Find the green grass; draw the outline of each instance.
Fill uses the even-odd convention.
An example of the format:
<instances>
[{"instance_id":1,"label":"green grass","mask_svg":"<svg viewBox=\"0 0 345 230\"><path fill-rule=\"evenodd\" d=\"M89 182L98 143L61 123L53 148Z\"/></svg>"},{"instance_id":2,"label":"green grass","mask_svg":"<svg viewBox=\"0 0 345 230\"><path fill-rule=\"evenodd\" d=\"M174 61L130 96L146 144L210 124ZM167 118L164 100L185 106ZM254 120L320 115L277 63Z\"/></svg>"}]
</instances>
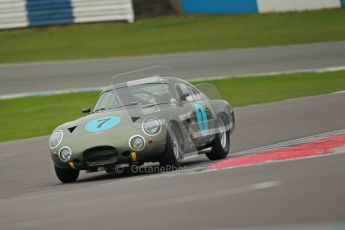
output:
<instances>
[{"instance_id":1,"label":"green grass","mask_svg":"<svg viewBox=\"0 0 345 230\"><path fill-rule=\"evenodd\" d=\"M275 76L261 77L235 78L231 78L224 80L203 81L213 84L218 90L222 96L223 99L229 101L235 107L279 101L287 99L316 95L339 91L345 90L345 71L336 71L338 72L318 73L305 73L287 74Z\"/></svg>"},{"instance_id":2,"label":"green grass","mask_svg":"<svg viewBox=\"0 0 345 230\"><path fill-rule=\"evenodd\" d=\"M93 107L98 97L99 92L93 92L89 93L78 93L48 96L34 97L4 100L0 100L1 115L0 126L0 141L6 141L49 134L54 128L60 124L77 118L82 116L81 111L82 107ZM345 71L338 71L340 72L290 74L277 76L238 78L231 78L220 80L206 81L216 86L223 98L229 101L235 107L268 102L272 102L292 98L315 95L337 91L345 90Z\"/></svg>"},{"instance_id":3,"label":"green grass","mask_svg":"<svg viewBox=\"0 0 345 230\"><path fill-rule=\"evenodd\" d=\"M199 16L183 16L177 17L171 16L140 20L132 24L120 23L105 23L58 26L47 28L24 29L4 31L0 31L0 63L76 59L95 58L136 55L155 54L192 51L211 50L250 47L293 44L333 41L345 40L345 10L340 9L322 11L295 13L252 15Z\"/></svg>"}]
</instances>

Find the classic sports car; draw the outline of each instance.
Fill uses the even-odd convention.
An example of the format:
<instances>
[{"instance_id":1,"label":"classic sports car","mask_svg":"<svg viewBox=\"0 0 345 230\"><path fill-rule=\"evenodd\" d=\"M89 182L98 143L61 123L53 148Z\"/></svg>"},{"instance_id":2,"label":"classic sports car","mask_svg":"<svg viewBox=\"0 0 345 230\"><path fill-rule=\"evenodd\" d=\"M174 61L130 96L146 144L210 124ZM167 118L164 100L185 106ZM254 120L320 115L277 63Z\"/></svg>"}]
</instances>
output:
<instances>
[{"instance_id":1,"label":"classic sports car","mask_svg":"<svg viewBox=\"0 0 345 230\"><path fill-rule=\"evenodd\" d=\"M136 74L125 74L110 86L102 91L94 109L86 109L82 111L88 115L74 121L68 122L57 127L50 136L49 145L57 177L64 183L73 182L77 180L80 170L91 172L102 170L110 172L120 165L140 165L146 162L159 162L162 166L179 167L184 155L190 152L199 152L203 149L212 148L206 154L209 159L216 160L225 158L229 152L230 144L230 135L234 128L234 113L229 103L223 100L212 100L196 87L181 79L175 77L171 70L165 71L168 67L156 67L132 72ZM143 79L122 82L122 78L129 80L133 75L146 77Z\"/></svg>"}]
</instances>

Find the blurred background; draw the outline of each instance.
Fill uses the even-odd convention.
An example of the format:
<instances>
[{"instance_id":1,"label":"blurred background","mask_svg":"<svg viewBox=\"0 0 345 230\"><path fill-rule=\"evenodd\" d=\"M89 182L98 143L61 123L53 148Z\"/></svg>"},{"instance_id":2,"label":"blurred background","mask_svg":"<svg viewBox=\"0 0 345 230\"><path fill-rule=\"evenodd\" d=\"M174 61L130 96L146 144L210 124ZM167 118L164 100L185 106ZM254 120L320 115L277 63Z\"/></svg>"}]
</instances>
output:
<instances>
[{"instance_id":1,"label":"blurred background","mask_svg":"<svg viewBox=\"0 0 345 230\"><path fill-rule=\"evenodd\" d=\"M345 93L345 0L0 0L0 229L59 229L63 228L86 229L117 226L121 229L299 229L345 229L344 177ZM184 160L183 170L176 173L126 175L108 175L100 173L94 176L82 174L78 183L71 185L61 185L55 177L48 147L48 137L58 125L82 117L82 108L95 106L101 89L110 84L112 75L156 65L170 66L182 78L194 84L207 82L215 86L224 99L234 105L236 117L236 128L231 140L232 146L228 159L219 163L226 168L239 158L245 167L214 171L218 166L200 154ZM286 158L308 158L302 161L279 161ZM254 160L256 155L269 156L259 163ZM314 155L332 155L323 158Z\"/></svg>"},{"instance_id":2,"label":"blurred background","mask_svg":"<svg viewBox=\"0 0 345 230\"><path fill-rule=\"evenodd\" d=\"M283 1L277 0L219 0L217 1L209 0L120 0L116 1L104 0L95 1L87 0L52 0L48 1L42 0L1 0L1 15L0 28L3 29L38 26L44 26L60 24L67 24L88 22L111 21L123 21L134 22L135 18L154 17L165 15L181 14L243 14L258 13L281 12L296 11L317 10L329 8L340 8L345 5L343 0L300 0L302 1L290 0Z\"/></svg>"}]
</instances>

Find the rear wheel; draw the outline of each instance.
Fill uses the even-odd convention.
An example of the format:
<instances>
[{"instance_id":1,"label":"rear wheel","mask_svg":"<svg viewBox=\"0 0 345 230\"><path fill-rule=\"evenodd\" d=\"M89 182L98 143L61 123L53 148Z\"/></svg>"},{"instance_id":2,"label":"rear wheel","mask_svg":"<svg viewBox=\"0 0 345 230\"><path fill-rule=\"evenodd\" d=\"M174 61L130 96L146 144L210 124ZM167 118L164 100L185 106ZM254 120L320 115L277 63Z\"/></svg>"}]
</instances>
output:
<instances>
[{"instance_id":1,"label":"rear wheel","mask_svg":"<svg viewBox=\"0 0 345 230\"><path fill-rule=\"evenodd\" d=\"M168 133L167 136L167 140L165 150L163 154L160 158L159 161L161 166L168 167L166 166L176 167L176 168L180 166L182 158L183 153L182 150L180 143L176 136L176 132L173 127L172 127Z\"/></svg>"},{"instance_id":2,"label":"rear wheel","mask_svg":"<svg viewBox=\"0 0 345 230\"><path fill-rule=\"evenodd\" d=\"M228 154L230 147L230 130L226 130L226 124L228 124L227 120L225 116L222 115L218 117L218 131L216 135L215 139L212 144L211 152L205 154L211 160L217 160L226 158Z\"/></svg>"},{"instance_id":3,"label":"rear wheel","mask_svg":"<svg viewBox=\"0 0 345 230\"><path fill-rule=\"evenodd\" d=\"M55 166L55 171L58 178L62 183L71 183L77 181L79 174L79 170L71 169L59 168Z\"/></svg>"}]
</instances>

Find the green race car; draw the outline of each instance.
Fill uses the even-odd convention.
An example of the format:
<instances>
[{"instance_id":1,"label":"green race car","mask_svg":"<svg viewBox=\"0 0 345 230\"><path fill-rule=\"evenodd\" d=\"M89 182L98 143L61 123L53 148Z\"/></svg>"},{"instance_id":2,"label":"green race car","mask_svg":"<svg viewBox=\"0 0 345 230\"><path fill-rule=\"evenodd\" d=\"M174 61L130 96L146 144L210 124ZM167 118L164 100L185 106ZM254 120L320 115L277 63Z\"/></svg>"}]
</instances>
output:
<instances>
[{"instance_id":1,"label":"green race car","mask_svg":"<svg viewBox=\"0 0 345 230\"><path fill-rule=\"evenodd\" d=\"M82 110L88 115L74 121L68 122L57 127L50 136L49 145L57 177L64 183L77 181L80 170L85 170L89 172L104 170L111 172L117 167L140 165L146 162L159 162L161 166L178 168L185 154L211 148L206 154L209 159L216 160L225 158L229 152L230 144L230 135L234 128L234 113L229 103L223 100L210 98L205 91L216 93L214 87L206 84L198 86L194 86L183 80L175 77L174 73L166 67L156 67L128 73L115 77L111 86L103 90L93 110L89 109ZM138 77L139 79L131 80Z\"/></svg>"}]
</instances>

